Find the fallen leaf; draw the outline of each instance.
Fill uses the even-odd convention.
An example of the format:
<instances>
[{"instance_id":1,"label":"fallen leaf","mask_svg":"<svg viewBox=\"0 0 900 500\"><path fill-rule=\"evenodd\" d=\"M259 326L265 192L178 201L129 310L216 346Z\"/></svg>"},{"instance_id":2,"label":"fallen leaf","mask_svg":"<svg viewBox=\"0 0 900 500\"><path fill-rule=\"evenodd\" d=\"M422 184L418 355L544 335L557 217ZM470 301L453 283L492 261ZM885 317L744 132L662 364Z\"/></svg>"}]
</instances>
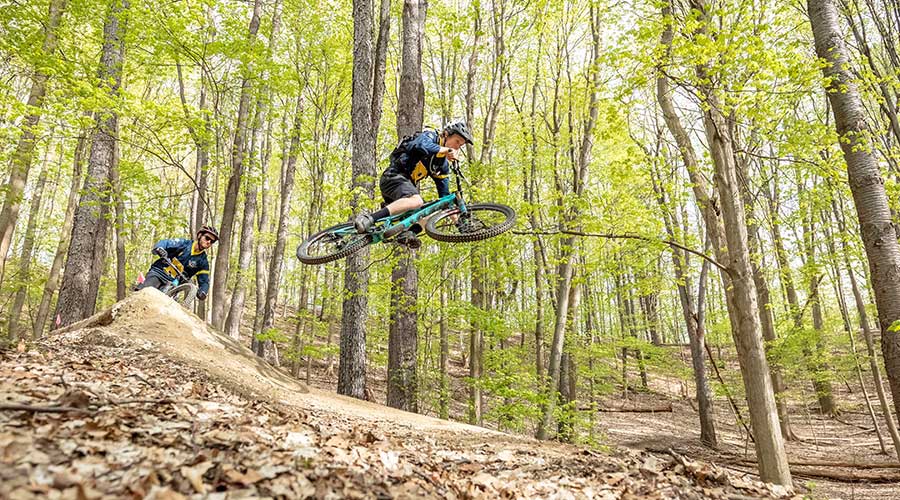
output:
<instances>
[{"instance_id":1,"label":"fallen leaf","mask_svg":"<svg viewBox=\"0 0 900 500\"><path fill-rule=\"evenodd\" d=\"M382 463L385 468L389 473L397 470L399 463L399 456L396 452L390 451L380 451L379 454Z\"/></svg>"},{"instance_id":2,"label":"fallen leaf","mask_svg":"<svg viewBox=\"0 0 900 500\"><path fill-rule=\"evenodd\" d=\"M253 469L248 469L246 473L242 473L234 469L230 469L225 474L229 481L235 483L239 483L245 486L253 484L263 479L263 476Z\"/></svg>"},{"instance_id":3,"label":"fallen leaf","mask_svg":"<svg viewBox=\"0 0 900 500\"><path fill-rule=\"evenodd\" d=\"M203 475L214 465L212 462L206 461L191 467L182 466L180 469L181 474L189 481L196 491L198 493L206 493L206 488L203 479Z\"/></svg>"}]
</instances>

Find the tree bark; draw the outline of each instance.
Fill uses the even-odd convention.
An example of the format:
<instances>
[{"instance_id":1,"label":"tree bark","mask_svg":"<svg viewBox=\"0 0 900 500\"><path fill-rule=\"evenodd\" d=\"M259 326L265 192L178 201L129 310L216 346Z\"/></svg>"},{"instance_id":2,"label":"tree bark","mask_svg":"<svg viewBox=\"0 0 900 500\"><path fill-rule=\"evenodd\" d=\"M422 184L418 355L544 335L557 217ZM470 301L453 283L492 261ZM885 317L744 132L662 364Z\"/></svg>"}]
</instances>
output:
<instances>
[{"instance_id":1,"label":"tree bark","mask_svg":"<svg viewBox=\"0 0 900 500\"><path fill-rule=\"evenodd\" d=\"M107 236L107 214L109 210L110 172L114 167L116 143L118 139L118 110L104 110L99 114L98 125L93 134L88 169L80 201L74 215L71 242L68 249L65 269L57 307L57 315L62 327L88 317L94 313L103 267ZM99 81L102 89L113 96L118 95L121 85L126 25L122 17L129 6L129 0L115 0L108 10L104 26L104 41L100 64Z\"/></svg>"},{"instance_id":2,"label":"tree bark","mask_svg":"<svg viewBox=\"0 0 900 500\"><path fill-rule=\"evenodd\" d=\"M855 303L859 317L859 321L866 344L867 356L872 374L877 396L882 410L884 419L893 443L898 458L900 458L900 436L885 393L881 375L881 370L877 361L873 337L864 300L850 261L850 249L846 238L841 238L844 261L848 274ZM846 227L843 214L838 208L837 204L833 202L832 209L838 225L839 234L846 234Z\"/></svg>"},{"instance_id":3,"label":"tree bark","mask_svg":"<svg viewBox=\"0 0 900 500\"><path fill-rule=\"evenodd\" d=\"M12 154L9 179L0 215L0 283L2 283L6 261L11 245L13 233L16 225L37 139L35 134L41 118L49 77L42 68L35 68L32 84L27 102L28 111L20 126L22 133ZM51 0L46 23L44 25L44 37L41 49L42 57L52 57L58 45L57 32L68 0Z\"/></svg>"},{"instance_id":4,"label":"tree bark","mask_svg":"<svg viewBox=\"0 0 900 500\"><path fill-rule=\"evenodd\" d=\"M234 137L231 150L231 174L227 184L222 214L222 221L219 230L220 238L218 242L217 255L213 273L212 290L212 325L222 331L226 318L226 294L230 265L230 257L234 232L234 223L238 208L238 199L244 164L244 151L248 133L248 120L250 109L252 64L250 68L245 68L246 73L242 80L240 97ZM262 9L262 0L254 0L254 6L248 30L247 43L251 44L256 41Z\"/></svg>"},{"instance_id":5,"label":"tree bark","mask_svg":"<svg viewBox=\"0 0 900 500\"><path fill-rule=\"evenodd\" d=\"M26 299L31 270L37 222L41 208L43 194L47 179L48 162L45 161L37 182L30 205L27 226L20 257L17 285L13 303L9 314L8 325L9 339L15 339L21 336L19 320Z\"/></svg>"},{"instance_id":6,"label":"tree bark","mask_svg":"<svg viewBox=\"0 0 900 500\"><path fill-rule=\"evenodd\" d=\"M698 88L705 103L703 107L704 127L715 174L716 183L725 230L725 240L728 250L728 263L730 282L725 286L732 291L725 296L731 312L732 325L755 441L761 480L791 487L792 481L779 425L776 405L763 343L756 291L750 261L745 209L738 181L733 145L720 99L711 84L703 83ZM700 32L705 32L711 21L706 0L692 0L691 5L701 16ZM700 82L711 82L705 66L699 65L695 69Z\"/></svg>"},{"instance_id":7,"label":"tree bark","mask_svg":"<svg viewBox=\"0 0 900 500\"><path fill-rule=\"evenodd\" d=\"M287 235L287 220L289 216L296 170L297 157L299 150L300 129L302 122L303 99L299 94L296 99L293 123L290 139L290 145L287 157L284 163L284 171L281 176L282 180L277 231L275 245L269 266L262 325L262 333L270 330L274 325L276 306L279 292L280 282L279 278L282 272Z\"/></svg>"},{"instance_id":8,"label":"tree bark","mask_svg":"<svg viewBox=\"0 0 900 500\"><path fill-rule=\"evenodd\" d=\"M389 352L387 405L410 411L417 411L416 393L417 365L416 348L418 331L416 306L418 278L416 264L416 251L408 250L397 262L392 272L391 301L391 319L389 331ZM397 117L397 134L399 139L422 129L424 112L424 85L421 72L422 42L427 3L423 0L405 0L402 15L402 34L401 63Z\"/></svg>"},{"instance_id":9,"label":"tree bark","mask_svg":"<svg viewBox=\"0 0 900 500\"><path fill-rule=\"evenodd\" d=\"M847 167L850 187L854 200L869 266L882 335L882 351L896 411L900 409L900 333L891 327L900 317L900 245L897 241L895 225L892 220L888 201L878 164L867 143L869 132L861 99L848 69L849 62L838 19L837 9L831 0L808 0L807 4L817 55L828 63L823 68L827 92Z\"/></svg>"},{"instance_id":10,"label":"tree bark","mask_svg":"<svg viewBox=\"0 0 900 500\"><path fill-rule=\"evenodd\" d=\"M373 59L373 0L353 0L354 29L351 115L352 123L352 180L351 185L354 195L351 200L351 208L354 213L362 208L361 197L371 200L374 194L375 162L375 132L373 128L373 80L374 76ZM368 315L368 248L347 257L344 282L346 293L342 308L338 393L364 400L366 389L366 322Z\"/></svg>"},{"instance_id":11,"label":"tree bark","mask_svg":"<svg viewBox=\"0 0 900 500\"><path fill-rule=\"evenodd\" d=\"M387 399L388 406L412 412L418 412L417 397L417 314L415 304L417 296L417 274L407 272L409 268L415 269L415 252L409 252L400 259L406 261L394 268L391 278L392 282L390 327L388 344Z\"/></svg>"}]
</instances>

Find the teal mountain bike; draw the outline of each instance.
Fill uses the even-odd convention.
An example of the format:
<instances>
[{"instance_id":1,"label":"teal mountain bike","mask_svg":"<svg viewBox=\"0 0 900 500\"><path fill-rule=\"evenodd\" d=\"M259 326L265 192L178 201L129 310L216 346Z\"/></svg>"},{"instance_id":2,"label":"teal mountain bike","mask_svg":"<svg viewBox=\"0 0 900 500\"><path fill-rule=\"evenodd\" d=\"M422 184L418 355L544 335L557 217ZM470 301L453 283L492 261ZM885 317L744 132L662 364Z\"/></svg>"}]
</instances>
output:
<instances>
[{"instance_id":1,"label":"teal mountain bike","mask_svg":"<svg viewBox=\"0 0 900 500\"><path fill-rule=\"evenodd\" d=\"M508 206L492 203L466 204L464 200L461 180L466 180L455 161L450 167L455 175L457 191L428 203L417 209L376 220L366 233L358 234L352 222L335 225L310 236L297 249L297 259L306 264L321 264L344 258L369 245L389 241L423 218L430 216L424 228L426 233L434 240L453 243L483 240L499 235L513 227L515 220L515 211Z\"/></svg>"}]
</instances>

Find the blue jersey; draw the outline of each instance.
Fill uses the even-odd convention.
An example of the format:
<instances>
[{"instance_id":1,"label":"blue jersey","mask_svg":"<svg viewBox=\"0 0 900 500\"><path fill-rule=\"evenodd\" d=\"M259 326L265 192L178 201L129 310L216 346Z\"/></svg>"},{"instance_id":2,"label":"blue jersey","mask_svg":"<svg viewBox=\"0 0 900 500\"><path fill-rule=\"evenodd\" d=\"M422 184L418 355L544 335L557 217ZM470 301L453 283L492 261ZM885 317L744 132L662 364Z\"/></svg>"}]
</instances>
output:
<instances>
[{"instance_id":1,"label":"blue jersey","mask_svg":"<svg viewBox=\"0 0 900 500\"><path fill-rule=\"evenodd\" d=\"M200 291L208 294L209 286L209 261L205 250L200 250L196 242L188 239L164 239L155 244L153 248L163 248L174 266L188 279L196 276ZM177 276L177 272L160 257L151 266L151 272L171 283Z\"/></svg>"},{"instance_id":2,"label":"blue jersey","mask_svg":"<svg viewBox=\"0 0 900 500\"><path fill-rule=\"evenodd\" d=\"M443 139L435 130L425 130L412 137L402 141L391 155L391 164L385 173L398 173L411 180L414 184L418 185L419 181L428 176L433 179L440 197L450 194L449 185L450 166L444 154L440 152L442 148Z\"/></svg>"}]
</instances>

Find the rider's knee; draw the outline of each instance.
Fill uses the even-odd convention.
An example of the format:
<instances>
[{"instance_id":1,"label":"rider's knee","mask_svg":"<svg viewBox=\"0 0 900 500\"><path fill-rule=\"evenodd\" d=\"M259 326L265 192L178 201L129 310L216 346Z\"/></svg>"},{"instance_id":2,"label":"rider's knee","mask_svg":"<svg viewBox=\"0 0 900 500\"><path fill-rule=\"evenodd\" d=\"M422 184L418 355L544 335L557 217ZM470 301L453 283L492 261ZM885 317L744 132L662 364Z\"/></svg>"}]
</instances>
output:
<instances>
[{"instance_id":1,"label":"rider's knee","mask_svg":"<svg viewBox=\"0 0 900 500\"><path fill-rule=\"evenodd\" d=\"M411 209L415 209L419 208L424 205L424 201L421 195L416 194L410 197L410 201L415 204L411 208Z\"/></svg>"}]
</instances>

